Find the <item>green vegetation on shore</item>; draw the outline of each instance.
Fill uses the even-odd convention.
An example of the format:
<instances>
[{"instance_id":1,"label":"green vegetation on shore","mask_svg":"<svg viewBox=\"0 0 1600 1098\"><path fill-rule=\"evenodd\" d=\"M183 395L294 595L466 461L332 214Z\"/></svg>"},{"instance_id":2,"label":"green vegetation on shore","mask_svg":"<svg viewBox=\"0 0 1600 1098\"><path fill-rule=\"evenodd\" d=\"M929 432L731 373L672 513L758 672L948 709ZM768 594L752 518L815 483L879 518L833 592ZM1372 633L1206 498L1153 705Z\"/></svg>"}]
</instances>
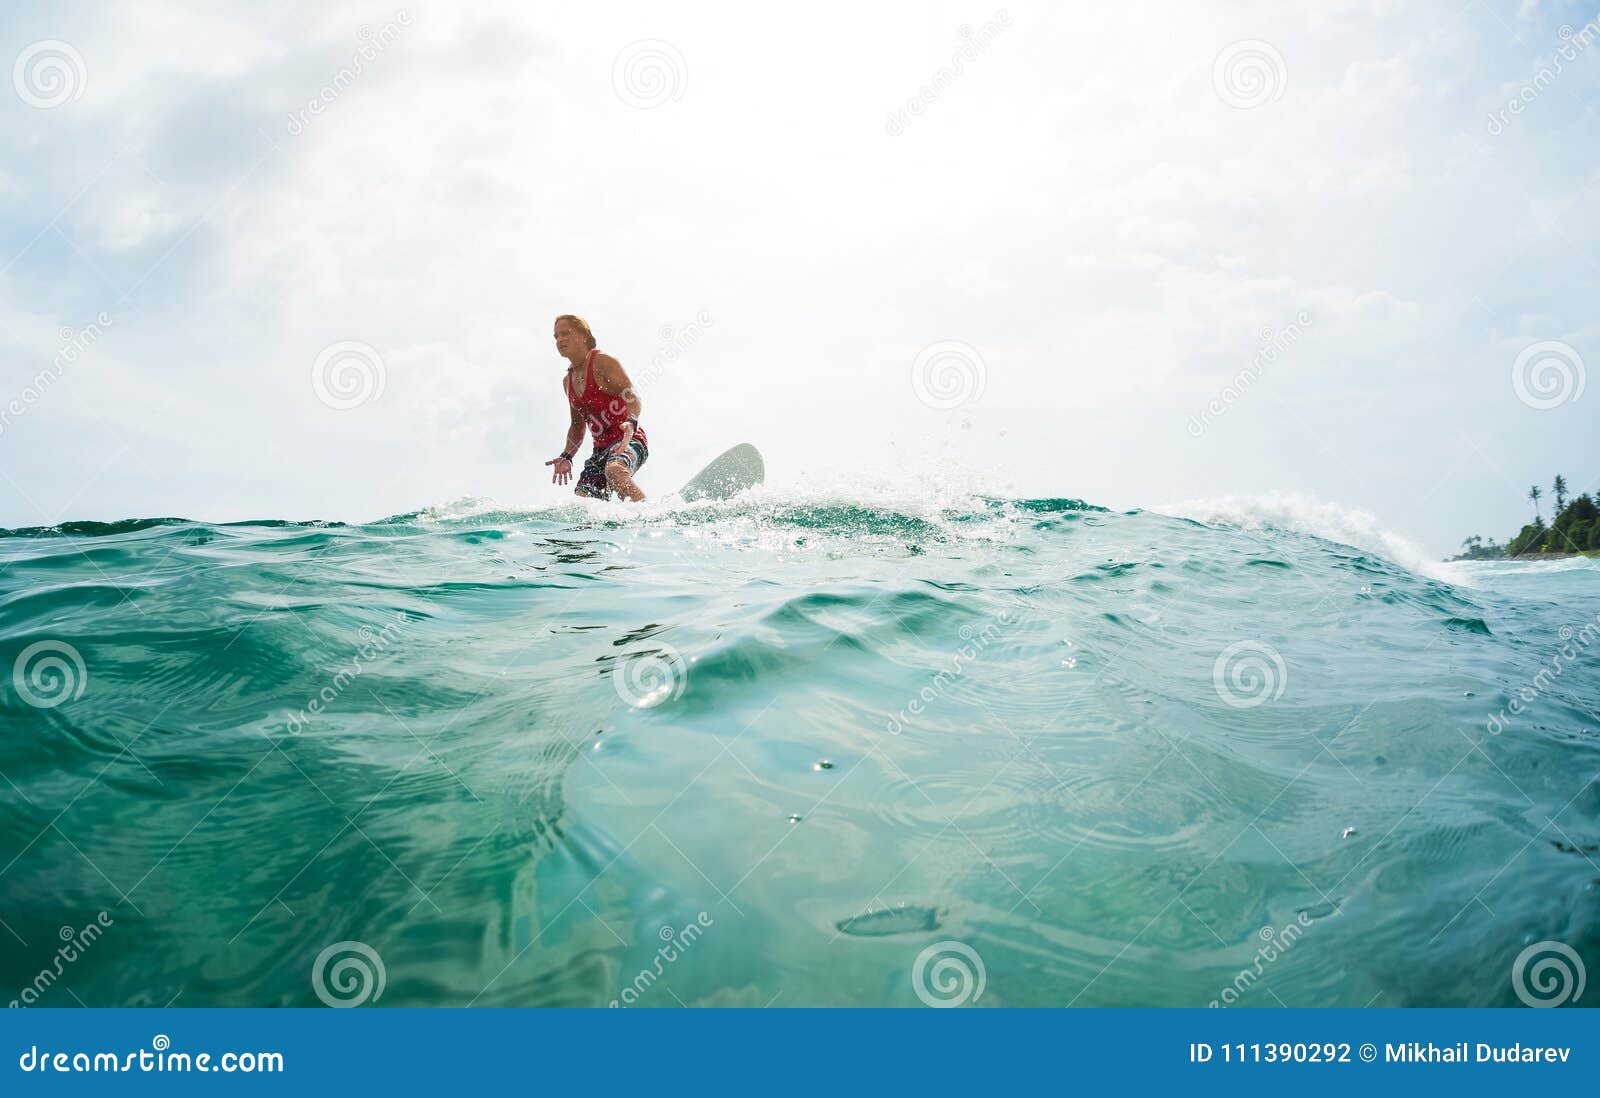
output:
<instances>
[{"instance_id":1,"label":"green vegetation on shore","mask_svg":"<svg viewBox=\"0 0 1600 1098\"><path fill-rule=\"evenodd\" d=\"M1552 484L1555 517L1547 527L1539 507L1544 492L1537 486L1531 487L1527 497L1534 507L1536 517L1504 545L1474 535L1462 541L1462 554L1450 559L1459 560L1505 559L1531 556L1600 553L1600 508L1587 492L1568 501L1568 487L1564 477L1557 474Z\"/></svg>"}]
</instances>

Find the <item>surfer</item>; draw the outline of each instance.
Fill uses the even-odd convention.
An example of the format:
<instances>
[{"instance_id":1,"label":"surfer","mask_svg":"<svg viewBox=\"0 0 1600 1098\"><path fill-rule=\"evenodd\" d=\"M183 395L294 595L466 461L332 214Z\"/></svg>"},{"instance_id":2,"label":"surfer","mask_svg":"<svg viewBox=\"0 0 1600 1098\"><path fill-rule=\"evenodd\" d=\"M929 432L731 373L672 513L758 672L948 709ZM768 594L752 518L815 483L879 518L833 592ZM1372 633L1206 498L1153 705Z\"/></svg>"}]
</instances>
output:
<instances>
[{"instance_id":1,"label":"surfer","mask_svg":"<svg viewBox=\"0 0 1600 1098\"><path fill-rule=\"evenodd\" d=\"M544 464L554 466L552 482L564 486L571 478L574 456L581 445L586 422L595 446L576 483L575 495L608 500L613 492L626 501L643 501L645 497L632 478L648 457L648 441L638 424L641 402L621 364L612 356L598 352L594 335L586 321L576 315L564 314L556 318L553 332L557 350L570 363L563 385L571 410L571 422L562 453Z\"/></svg>"}]
</instances>

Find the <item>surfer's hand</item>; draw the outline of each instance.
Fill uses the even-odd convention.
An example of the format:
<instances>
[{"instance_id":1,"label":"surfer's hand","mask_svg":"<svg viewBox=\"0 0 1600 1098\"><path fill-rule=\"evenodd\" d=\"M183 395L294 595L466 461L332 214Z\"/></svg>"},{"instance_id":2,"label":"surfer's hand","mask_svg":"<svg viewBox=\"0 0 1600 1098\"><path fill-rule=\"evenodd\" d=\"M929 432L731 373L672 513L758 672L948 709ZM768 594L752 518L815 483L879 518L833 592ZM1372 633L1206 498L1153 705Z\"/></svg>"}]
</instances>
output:
<instances>
[{"instance_id":1,"label":"surfer's hand","mask_svg":"<svg viewBox=\"0 0 1600 1098\"><path fill-rule=\"evenodd\" d=\"M559 457L546 462L546 466L554 466L552 482L558 485L564 485L569 482L572 471L572 464L571 460L563 457Z\"/></svg>"}]
</instances>

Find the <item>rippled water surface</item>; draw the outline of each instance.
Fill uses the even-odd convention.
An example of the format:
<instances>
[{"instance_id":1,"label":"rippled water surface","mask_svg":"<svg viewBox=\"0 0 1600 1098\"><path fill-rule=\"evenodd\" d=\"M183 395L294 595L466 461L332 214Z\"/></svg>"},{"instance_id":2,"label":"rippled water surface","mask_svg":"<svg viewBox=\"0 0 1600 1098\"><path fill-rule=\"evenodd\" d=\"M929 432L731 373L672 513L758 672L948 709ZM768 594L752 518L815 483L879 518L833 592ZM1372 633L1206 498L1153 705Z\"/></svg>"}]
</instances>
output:
<instances>
[{"instance_id":1,"label":"rippled water surface","mask_svg":"<svg viewBox=\"0 0 1600 1098\"><path fill-rule=\"evenodd\" d=\"M890 508L772 495L725 504L507 512L466 507L361 526L153 521L12 532L0 538L0 898L4 996L47 1005L313 1005L345 995L389 1005L907 1005L953 997L979 1005L1516 1005L1511 968L1529 943L1558 942L1600 972L1600 571L1594 563L1459 566L1447 583L1306 533L1102 511L1070 500L971 501Z\"/></svg>"}]
</instances>

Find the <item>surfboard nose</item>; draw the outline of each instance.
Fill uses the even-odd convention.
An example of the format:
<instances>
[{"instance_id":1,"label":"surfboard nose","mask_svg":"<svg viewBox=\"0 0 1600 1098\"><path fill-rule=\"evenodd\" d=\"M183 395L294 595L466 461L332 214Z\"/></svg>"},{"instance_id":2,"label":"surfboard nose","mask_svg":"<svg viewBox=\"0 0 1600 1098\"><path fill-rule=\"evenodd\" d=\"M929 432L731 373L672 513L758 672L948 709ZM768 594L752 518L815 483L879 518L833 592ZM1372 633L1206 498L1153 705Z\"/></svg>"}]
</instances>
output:
<instances>
[{"instance_id":1,"label":"surfboard nose","mask_svg":"<svg viewBox=\"0 0 1600 1098\"><path fill-rule=\"evenodd\" d=\"M765 470L762 456L752 444L740 443L726 451L711 462L685 484L678 495L685 501L704 499L724 499L763 483Z\"/></svg>"}]
</instances>

